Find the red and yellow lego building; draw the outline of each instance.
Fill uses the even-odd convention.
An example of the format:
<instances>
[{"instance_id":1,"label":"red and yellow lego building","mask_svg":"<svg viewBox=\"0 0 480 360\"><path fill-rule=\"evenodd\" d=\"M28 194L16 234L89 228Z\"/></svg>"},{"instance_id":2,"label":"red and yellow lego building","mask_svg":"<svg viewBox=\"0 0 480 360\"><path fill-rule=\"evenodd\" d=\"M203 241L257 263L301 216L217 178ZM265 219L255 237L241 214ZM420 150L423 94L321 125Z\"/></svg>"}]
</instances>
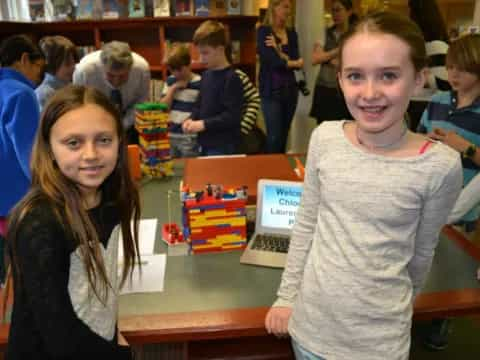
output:
<instances>
[{"instance_id":1,"label":"red and yellow lego building","mask_svg":"<svg viewBox=\"0 0 480 360\"><path fill-rule=\"evenodd\" d=\"M194 254L210 252L218 252L239 249L244 249L246 245L246 214L245 209L247 198L246 188L232 189L225 191L218 185L207 185L206 190L199 192L188 192L188 189L183 189L181 193L183 204L183 219L184 235L190 243L191 249Z\"/></svg>"}]
</instances>

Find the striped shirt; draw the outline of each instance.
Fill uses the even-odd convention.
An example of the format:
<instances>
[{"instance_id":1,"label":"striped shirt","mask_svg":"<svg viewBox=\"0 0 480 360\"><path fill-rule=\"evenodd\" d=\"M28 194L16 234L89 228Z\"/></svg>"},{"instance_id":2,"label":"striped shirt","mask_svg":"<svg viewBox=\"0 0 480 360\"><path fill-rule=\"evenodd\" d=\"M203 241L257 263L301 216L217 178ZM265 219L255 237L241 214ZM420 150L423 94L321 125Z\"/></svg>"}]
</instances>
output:
<instances>
[{"instance_id":1,"label":"striped shirt","mask_svg":"<svg viewBox=\"0 0 480 360\"><path fill-rule=\"evenodd\" d=\"M244 105L242 114L241 125L241 132L246 135L255 127L257 120L258 114L260 107L260 96L258 91L254 84L252 83L247 74L241 70L237 69L235 71L239 77L242 83L243 88L244 100Z\"/></svg>"},{"instance_id":2,"label":"striped shirt","mask_svg":"<svg viewBox=\"0 0 480 360\"><path fill-rule=\"evenodd\" d=\"M170 132L175 133L182 134L182 123L191 116L191 113L199 95L201 76L197 74L192 74L192 78L185 88L176 91L173 97L171 108L169 122L170 120ZM172 75L167 78L165 87L162 92L162 96L166 96L168 89L178 80Z\"/></svg>"}]
</instances>

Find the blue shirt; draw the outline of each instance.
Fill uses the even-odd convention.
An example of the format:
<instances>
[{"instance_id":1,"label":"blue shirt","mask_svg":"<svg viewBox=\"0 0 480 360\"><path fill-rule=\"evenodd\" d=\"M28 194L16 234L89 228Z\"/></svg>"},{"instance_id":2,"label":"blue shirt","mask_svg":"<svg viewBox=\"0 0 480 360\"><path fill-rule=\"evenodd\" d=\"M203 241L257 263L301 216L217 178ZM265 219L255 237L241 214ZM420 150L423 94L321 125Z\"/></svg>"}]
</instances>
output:
<instances>
[{"instance_id":1,"label":"blue shirt","mask_svg":"<svg viewBox=\"0 0 480 360\"><path fill-rule=\"evenodd\" d=\"M423 114L417 129L418 132L425 133L432 132L434 128L439 128L447 130L452 130L470 142L480 148L480 98L477 98L471 105L457 109L457 96L455 91L448 91L446 92L440 92L434 95ZM471 159L466 158L462 158L464 186L480 171L480 167L474 163ZM475 211L466 215L463 220L471 221L477 218L479 211Z\"/></svg>"},{"instance_id":2,"label":"blue shirt","mask_svg":"<svg viewBox=\"0 0 480 360\"><path fill-rule=\"evenodd\" d=\"M47 102L52 96L55 92L57 90L67 85L69 83L59 79L55 76L49 73L45 73L45 76L42 82L35 90L36 95L39 103L40 108L40 112L42 112Z\"/></svg>"},{"instance_id":3,"label":"blue shirt","mask_svg":"<svg viewBox=\"0 0 480 360\"><path fill-rule=\"evenodd\" d=\"M280 86L296 85L295 77L293 69L288 68L287 61L279 56L275 49L272 48L265 45L266 37L272 34L272 29L268 26L260 26L257 32L257 52L259 56L260 67L259 74L259 88L260 96L268 98L271 96L276 84L280 78L282 83ZM299 60L298 36L295 30L291 29L287 29L288 47L282 47L282 50L287 53L288 57L292 60Z\"/></svg>"},{"instance_id":4,"label":"blue shirt","mask_svg":"<svg viewBox=\"0 0 480 360\"><path fill-rule=\"evenodd\" d=\"M0 68L0 163L2 167L2 174L0 178L0 216L5 217L11 209L26 193L30 185L30 173L29 166L32 144L39 124L39 108L34 90L34 84L19 72L10 68Z\"/></svg>"}]
</instances>

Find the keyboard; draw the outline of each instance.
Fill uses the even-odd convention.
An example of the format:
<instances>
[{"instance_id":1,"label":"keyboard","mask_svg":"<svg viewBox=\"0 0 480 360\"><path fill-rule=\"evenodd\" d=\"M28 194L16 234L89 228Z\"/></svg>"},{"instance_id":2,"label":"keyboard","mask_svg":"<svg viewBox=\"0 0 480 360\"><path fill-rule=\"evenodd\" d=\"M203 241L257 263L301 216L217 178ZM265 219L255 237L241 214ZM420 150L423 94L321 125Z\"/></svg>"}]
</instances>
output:
<instances>
[{"instance_id":1,"label":"keyboard","mask_svg":"<svg viewBox=\"0 0 480 360\"><path fill-rule=\"evenodd\" d=\"M251 249L254 250L270 251L271 252L287 253L288 252L290 236L286 236L271 234L257 234L253 240L253 243Z\"/></svg>"}]
</instances>

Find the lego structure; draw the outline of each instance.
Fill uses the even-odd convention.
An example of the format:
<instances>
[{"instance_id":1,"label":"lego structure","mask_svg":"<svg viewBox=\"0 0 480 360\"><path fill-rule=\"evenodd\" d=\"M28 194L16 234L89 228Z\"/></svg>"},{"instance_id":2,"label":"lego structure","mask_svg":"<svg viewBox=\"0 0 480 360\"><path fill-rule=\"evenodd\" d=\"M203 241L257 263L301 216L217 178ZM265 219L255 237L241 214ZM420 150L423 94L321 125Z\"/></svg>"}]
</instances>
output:
<instances>
[{"instance_id":1,"label":"lego structure","mask_svg":"<svg viewBox=\"0 0 480 360\"><path fill-rule=\"evenodd\" d=\"M244 249L246 246L246 213L247 191L246 187L225 189L223 186L207 184L204 191L192 192L186 187L182 187L180 195L183 205L183 236L190 244L191 250L194 254L210 252L218 252L237 249Z\"/></svg>"},{"instance_id":2,"label":"lego structure","mask_svg":"<svg viewBox=\"0 0 480 360\"><path fill-rule=\"evenodd\" d=\"M141 162L140 166L143 174L152 177L164 177L173 175L173 163L170 154L170 144L168 136L168 105L161 103L142 103L135 106L136 113L135 126L139 134L139 143L141 158Z\"/></svg>"}]
</instances>

